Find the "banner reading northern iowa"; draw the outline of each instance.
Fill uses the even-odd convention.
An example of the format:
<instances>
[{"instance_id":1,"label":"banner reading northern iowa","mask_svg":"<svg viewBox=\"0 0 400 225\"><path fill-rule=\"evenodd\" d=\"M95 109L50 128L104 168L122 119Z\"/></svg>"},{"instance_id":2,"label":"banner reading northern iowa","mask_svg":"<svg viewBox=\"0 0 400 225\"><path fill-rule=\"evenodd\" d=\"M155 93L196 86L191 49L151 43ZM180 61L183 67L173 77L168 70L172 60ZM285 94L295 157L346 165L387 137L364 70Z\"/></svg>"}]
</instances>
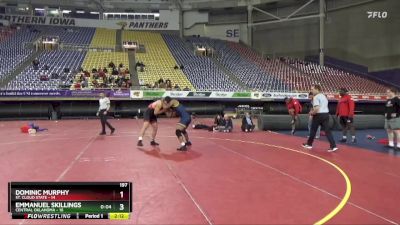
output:
<instances>
[{"instance_id":1,"label":"banner reading northern iowa","mask_svg":"<svg viewBox=\"0 0 400 225\"><path fill-rule=\"evenodd\" d=\"M91 27L100 28L115 29L136 30L179 30L179 13L175 12L175 10L160 10L160 20L104 20L92 19L70 18L50 17L40 16L22 15L0 14L0 20L9 21L10 24L20 24L41 25L62 26Z\"/></svg>"}]
</instances>

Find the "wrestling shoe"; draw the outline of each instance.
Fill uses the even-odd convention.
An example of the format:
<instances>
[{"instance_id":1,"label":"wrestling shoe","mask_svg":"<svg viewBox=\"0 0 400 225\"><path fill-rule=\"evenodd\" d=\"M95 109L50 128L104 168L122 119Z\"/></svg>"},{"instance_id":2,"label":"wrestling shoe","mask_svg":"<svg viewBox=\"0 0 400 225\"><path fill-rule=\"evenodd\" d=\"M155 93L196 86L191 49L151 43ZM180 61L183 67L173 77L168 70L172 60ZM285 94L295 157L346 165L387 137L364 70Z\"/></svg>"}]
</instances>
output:
<instances>
[{"instance_id":1,"label":"wrestling shoe","mask_svg":"<svg viewBox=\"0 0 400 225\"><path fill-rule=\"evenodd\" d=\"M154 146L158 146L160 144L158 143L153 140L150 142L150 145Z\"/></svg>"},{"instance_id":2,"label":"wrestling shoe","mask_svg":"<svg viewBox=\"0 0 400 225\"><path fill-rule=\"evenodd\" d=\"M185 146L186 145L187 146L191 146L192 144L190 141L186 142Z\"/></svg>"},{"instance_id":3,"label":"wrestling shoe","mask_svg":"<svg viewBox=\"0 0 400 225\"><path fill-rule=\"evenodd\" d=\"M312 149L312 146L309 145L305 143L301 145L304 146L302 147L310 150Z\"/></svg>"},{"instance_id":4,"label":"wrestling shoe","mask_svg":"<svg viewBox=\"0 0 400 225\"><path fill-rule=\"evenodd\" d=\"M179 151L187 151L187 149L186 145L184 146L182 146L176 149Z\"/></svg>"},{"instance_id":5,"label":"wrestling shoe","mask_svg":"<svg viewBox=\"0 0 400 225\"><path fill-rule=\"evenodd\" d=\"M137 146L143 146L143 144L142 140L140 140L137 142Z\"/></svg>"},{"instance_id":6,"label":"wrestling shoe","mask_svg":"<svg viewBox=\"0 0 400 225\"><path fill-rule=\"evenodd\" d=\"M100 133L98 134L100 135L106 135L106 132L102 132Z\"/></svg>"},{"instance_id":7,"label":"wrestling shoe","mask_svg":"<svg viewBox=\"0 0 400 225\"><path fill-rule=\"evenodd\" d=\"M334 152L338 150L338 147L333 147L335 148L330 148L329 147L328 152Z\"/></svg>"},{"instance_id":8,"label":"wrestling shoe","mask_svg":"<svg viewBox=\"0 0 400 225\"><path fill-rule=\"evenodd\" d=\"M111 128L111 134L110 132L111 136L115 131L116 129L114 127L112 130Z\"/></svg>"}]
</instances>

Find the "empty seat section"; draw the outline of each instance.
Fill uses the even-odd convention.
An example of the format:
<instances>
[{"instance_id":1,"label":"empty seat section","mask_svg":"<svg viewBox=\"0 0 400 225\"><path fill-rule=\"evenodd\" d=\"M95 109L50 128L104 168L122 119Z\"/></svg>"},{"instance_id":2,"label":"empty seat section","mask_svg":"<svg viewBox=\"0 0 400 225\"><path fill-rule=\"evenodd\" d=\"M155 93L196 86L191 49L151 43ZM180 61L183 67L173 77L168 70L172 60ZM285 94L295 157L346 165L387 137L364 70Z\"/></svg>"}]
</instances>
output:
<instances>
[{"instance_id":1,"label":"empty seat section","mask_svg":"<svg viewBox=\"0 0 400 225\"><path fill-rule=\"evenodd\" d=\"M95 48L110 48L114 49L116 45L116 30L100 28L97 28L90 45L90 47Z\"/></svg>"},{"instance_id":2,"label":"empty seat section","mask_svg":"<svg viewBox=\"0 0 400 225\"><path fill-rule=\"evenodd\" d=\"M142 63L146 65L143 72L138 71L138 78L148 84L153 84L161 78L165 79L170 79L173 84L178 84L181 88L188 87L193 90L194 88L193 86L182 71L174 69L174 67L177 63L168 48L161 35L161 34L152 32L132 31L123 31L123 41L137 41L139 45L144 45L146 52L144 53L136 53L136 61L144 62Z\"/></svg>"},{"instance_id":3,"label":"empty seat section","mask_svg":"<svg viewBox=\"0 0 400 225\"><path fill-rule=\"evenodd\" d=\"M79 51L74 51L55 50L51 51L44 51L37 57L40 63L39 65L39 69L35 70L31 64L23 70L14 80L7 84L7 89L12 90L55 90L59 89L61 84L70 84L72 80L72 77L81 65L85 56L85 52ZM44 76L48 77L48 80L41 80L40 77ZM64 69L68 68L68 70Z\"/></svg>"},{"instance_id":4,"label":"empty seat section","mask_svg":"<svg viewBox=\"0 0 400 225\"><path fill-rule=\"evenodd\" d=\"M213 48L217 51L217 60L224 66L234 74L235 74L238 79L245 84L251 89L261 91L266 90L273 91L271 90L280 91L291 91L290 87L289 87L281 80L262 69L251 61L245 57L243 57L236 51L230 47L229 43L225 41L207 38L199 37L191 37L187 39L194 45L198 45L209 46Z\"/></svg>"},{"instance_id":5,"label":"empty seat section","mask_svg":"<svg viewBox=\"0 0 400 225\"><path fill-rule=\"evenodd\" d=\"M33 50L24 48L25 43L29 43L38 38L40 33L33 30L24 26L23 26L15 30L11 30L4 34L2 41L0 41L0 79L3 79L10 73L18 66L28 58L33 52Z\"/></svg>"},{"instance_id":6,"label":"empty seat section","mask_svg":"<svg viewBox=\"0 0 400 225\"><path fill-rule=\"evenodd\" d=\"M54 36L58 36L60 38L60 42L64 44L90 44L92 40L94 34L96 30L95 28L73 27L69 27L47 26L34 26L34 28L41 32L41 36L48 35Z\"/></svg>"},{"instance_id":7,"label":"empty seat section","mask_svg":"<svg viewBox=\"0 0 400 225\"><path fill-rule=\"evenodd\" d=\"M204 56L196 56L193 51L193 49L190 49L181 38L175 35L163 34L163 37L166 43L176 60L180 65L184 65L183 71L186 75L192 84L195 86L196 90L234 91L239 89L238 85L231 81L229 77L209 58Z\"/></svg>"}]
</instances>

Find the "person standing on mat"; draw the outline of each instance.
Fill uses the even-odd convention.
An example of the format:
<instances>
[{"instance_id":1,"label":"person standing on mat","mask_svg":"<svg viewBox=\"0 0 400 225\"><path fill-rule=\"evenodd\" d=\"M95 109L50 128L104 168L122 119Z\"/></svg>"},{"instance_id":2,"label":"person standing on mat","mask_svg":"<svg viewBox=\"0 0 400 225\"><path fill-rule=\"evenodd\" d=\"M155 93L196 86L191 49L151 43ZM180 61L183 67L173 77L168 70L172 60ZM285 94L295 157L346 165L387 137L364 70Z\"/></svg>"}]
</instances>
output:
<instances>
[{"instance_id":1,"label":"person standing on mat","mask_svg":"<svg viewBox=\"0 0 400 225\"><path fill-rule=\"evenodd\" d=\"M151 124L152 128L152 135L151 137L152 139L150 143L153 146L157 146L159 145L155 140L157 134L158 126L157 120L157 116L163 113L167 110L166 105L167 107L171 100L170 96L166 96L166 97L160 100L158 100L154 102L149 105L144 113L144 122L138 138L138 141L137 146L143 146L143 137L146 131L149 127Z\"/></svg>"},{"instance_id":2,"label":"person standing on mat","mask_svg":"<svg viewBox=\"0 0 400 225\"><path fill-rule=\"evenodd\" d=\"M288 111L288 112L291 117L291 125L292 131L291 129L291 134L294 135L296 131L296 124L300 123L299 122L299 116L298 116L301 112L302 111L302 107L299 101L296 99L292 97L290 98L286 97L284 100L286 104Z\"/></svg>"},{"instance_id":3,"label":"person standing on mat","mask_svg":"<svg viewBox=\"0 0 400 225\"><path fill-rule=\"evenodd\" d=\"M385 128L387 132L388 138L388 145L387 147L391 148L395 148L394 141L394 135L396 135L397 142L396 145L398 150L400 147L400 100L396 95L397 91L392 88L387 90L387 95L388 99L385 106Z\"/></svg>"},{"instance_id":4,"label":"person standing on mat","mask_svg":"<svg viewBox=\"0 0 400 225\"><path fill-rule=\"evenodd\" d=\"M110 101L108 97L106 97L104 93L100 93L99 106L98 113L97 111L96 116L99 116L100 118L102 129L100 135L105 135L106 133L105 126L107 125L110 130L112 135L115 131L115 129L107 120L107 115L110 108Z\"/></svg>"},{"instance_id":5,"label":"person standing on mat","mask_svg":"<svg viewBox=\"0 0 400 225\"><path fill-rule=\"evenodd\" d=\"M311 132L307 142L303 144L303 147L307 149L312 149L312 145L316 135L317 130L320 125L324 130L330 144L330 149L329 147L328 152L333 152L338 150L334 139L329 126L329 117L330 119L328 104L328 100L325 95L321 93L322 89L320 85L315 85L311 88L311 92L314 94L313 103L313 109L311 113L313 116L311 128Z\"/></svg>"},{"instance_id":6,"label":"person standing on mat","mask_svg":"<svg viewBox=\"0 0 400 225\"><path fill-rule=\"evenodd\" d=\"M311 127L313 116L312 114L313 110L313 98L314 96L312 92L310 92L308 97L310 100L310 102L305 104L305 105L307 108L309 113L308 126L308 136L306 137L309 137L311 132ZM316 139L318 139L320 138L320 134L321 126L319 126L316 135Z\"/></svg>"},{"instance_id":7,"label":"person standing on mat","mask_svg":"<svg viewBox=\"0 0 400 225\"><path fill-rule=\"evenodd\" d=\"M349 130L352 137L352 143L356 143L355 128L353 121L354 115L355 103L351 96L348 94L348 90L346 88L342 88L338 91L341 97L337 104L336 115L338 116L340 124L342 128L342 132L343 136L340 142L345 143L347 142L347 134Z\"/></svg>"},{"instance_id":8,"label":"person standing on mat","mask_svg":"<svg viewBox=\"0 0 400 225\"><path fill-rule=\"evenodd\" d=\"M168 110L166 113L167 116L171 117L175 114L180 118L179 122L176 125L176 130L175 132L178 139L180 143L180 147L176 149L179 151L187 151L187 146L191 146L193 144L189 141L189 137L187 132L187 128L191 122L191 115L187 112L185 107L178 101L178 100L174 99L170 101L169 105L168 105L171 110Z\"/></svg>"}]
</instances>

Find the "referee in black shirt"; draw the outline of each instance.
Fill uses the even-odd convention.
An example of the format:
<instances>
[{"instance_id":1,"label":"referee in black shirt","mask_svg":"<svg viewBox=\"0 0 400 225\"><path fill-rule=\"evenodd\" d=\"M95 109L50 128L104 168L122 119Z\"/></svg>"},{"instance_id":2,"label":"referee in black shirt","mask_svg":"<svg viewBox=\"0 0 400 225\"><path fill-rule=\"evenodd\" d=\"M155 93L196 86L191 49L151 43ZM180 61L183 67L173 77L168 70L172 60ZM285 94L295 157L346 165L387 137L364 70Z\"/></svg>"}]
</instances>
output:
<instances>
[{"instance_id":1,"label":"referee in black shirt","mask_svg":"<svg viewBox=\"0 0 400 225\"><path fill-rule=\"evenodd\" d=\"M99 106L99 107L98 111L96 115L100 117L102 129L100 135L104 135L106 134L105 127L107 125L111 131L111 134L113 134L115 130L115 129L107 120L107 115L110 108L110 101L108 97L106 97L104 93L100 93Z\"/></svg>"},{"instance_id":2,"label":"referee in black shirt","mask_svg":"<svg viewBox=\"0 0 400 225\"><path fill-rule=\"evenodd\" d=\"M391 148L395 148L399 149L400 147L400 100L396 95L397 91L396 90L391 88L387 90L387 95L388 99L385 105L385 128L387 131L388 136L388 140L389 142L387 147ZM395 147L394 140L394 135L396 135L396 145Z\"/></svg>"}]
</instances>

